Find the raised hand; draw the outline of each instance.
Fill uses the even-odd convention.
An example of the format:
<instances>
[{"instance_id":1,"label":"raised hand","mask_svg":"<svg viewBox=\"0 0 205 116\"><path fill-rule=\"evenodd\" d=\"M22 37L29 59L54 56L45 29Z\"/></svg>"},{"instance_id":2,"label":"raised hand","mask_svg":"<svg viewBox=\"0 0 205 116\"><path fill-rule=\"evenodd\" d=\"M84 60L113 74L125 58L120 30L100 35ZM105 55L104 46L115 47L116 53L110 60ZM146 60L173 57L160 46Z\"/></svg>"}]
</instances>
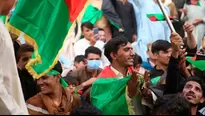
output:
<instances>
[{"instance_id":1,"label":"raised hand","mask_svg":"<svg viewBox=\"0 0 205 116\"><path fill-rule=\"evenodd\" d=\"M184 45L184 44L182 39L180 35L176 33L172 33L171 36L170 40L171 40L172 47L173 51L179 52L178 51L182 48L180 47Z\"/></svg>"},{"instance_id":2,"label":"raised hand","mask_svg":"<svg viewBox=\"0 0 205 116\"><path fill-rule=\"evenodd\" d=\"M152 99L152 95L150 90L149 89L150 80L149 75L150 73L147 71L146 70L144 76L144 80L145 84L144 82L145 87L144 85L142 89L141 92L142 90L142 95L143 95L145 99L150 99L148 100Z\"/></svg>"},{"instance_id":3,"label":"raised hand","mask_svg":"<svg viewBox=\"0 0 205 116\"><path fill-rule=\"evenodd\" d=\"M192 33L194 29L194 25L188 22L185 22L184 26L183 27L184 31L188 34L192 34Z\"/></svg>"},{"instance_id":4,"label":"raised hand","mask_svg":"<svg viewBox=\"0 0 205 116\"><path fill-rule=\"evenodd\" d=\"M195 19L192 24L196 26L199 24L203 23L203 19L199 18L200 19Z\"/></svg>"},{"instance_id":5,"label":"raised hand","mask_svg":"<svg viewBox=\"0 0 205 116\"><path fill-rule=\"evenodd\" d=\"M138 93L137 89L139 82L139 78L137 74L137 73L138 72L133 70L132 75L129 81L128 82L128 95L130 98L134 97L134 96L139 94L139 91Z\"/></svg>"}]
</instances>

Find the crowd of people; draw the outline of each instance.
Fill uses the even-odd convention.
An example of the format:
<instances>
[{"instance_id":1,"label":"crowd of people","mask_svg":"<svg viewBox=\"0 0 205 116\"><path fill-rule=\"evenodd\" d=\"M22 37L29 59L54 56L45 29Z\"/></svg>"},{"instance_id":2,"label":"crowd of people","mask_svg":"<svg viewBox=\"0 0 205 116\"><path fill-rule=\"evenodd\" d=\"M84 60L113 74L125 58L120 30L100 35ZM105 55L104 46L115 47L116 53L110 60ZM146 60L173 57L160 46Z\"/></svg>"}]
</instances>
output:
<instances>
[{"instance_id":1,"label":"crowd of people","mask_svg":"<svg viewBox=\"0 0 205 116\"><path fill-rule=\"evenodd\" d=\"M162 13L157 0L92 0L90 4L97 8L102 5L103 8L105 2L113 5L112 11L106 11L107 13L111 12L115 14L119 21L120 26L114 26L111 20L105 13L100 20L94 24L88 21L78 23L72 33L75 33L67 39L73 41L65 41L66 47L63 52L59 52L60 56L56 65L52 68L50 72L35 80L26 68L26 65L32 56L34 49L32 45L21 41L22 37L10 33L0 19L0 89L0 114L17 115L17 114L32 115L103 115L107 114L122 115L205 115L205 67L205 28L205 0L161 0L166 13L169 15L176 32L171 31L165 19L157 17ZM0 0L0 15L8 15L16 0Z\"/></svg>"}]
</instances>

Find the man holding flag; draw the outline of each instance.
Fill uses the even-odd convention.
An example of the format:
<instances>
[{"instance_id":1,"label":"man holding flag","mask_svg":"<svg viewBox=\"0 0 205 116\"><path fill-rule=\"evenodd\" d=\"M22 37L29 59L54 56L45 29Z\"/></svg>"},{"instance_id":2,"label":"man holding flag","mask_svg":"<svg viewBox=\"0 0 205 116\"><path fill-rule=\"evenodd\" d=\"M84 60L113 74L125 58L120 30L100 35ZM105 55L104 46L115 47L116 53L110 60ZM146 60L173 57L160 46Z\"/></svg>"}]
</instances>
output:
<instances>
[{"instance_id":1,"label":"man holding flag","mask_svg":"<svg viewBox=\"0 0 205 116\"><path fill-rule=\"evenodd\" d=\"M105 46L105 55L109 60L112 64L109 66L105 67L99 75L99 79L93 83L91 90L91 101L92 105L93 105L102 111L104 115L118 115L116 114L123 115L141 115L145 114L142 103L142 98L146 101L149 100L151 104L152 102L152 93L147 88L149 85L148 77L148 73L146 73L144 78L140 75L132 68L135 54L131 46L131 45L126 38L122 37L118 37L109 41L108 42ZM145 104L143 105L148 105L147 102Z\"/></svg>"}]
</instances>

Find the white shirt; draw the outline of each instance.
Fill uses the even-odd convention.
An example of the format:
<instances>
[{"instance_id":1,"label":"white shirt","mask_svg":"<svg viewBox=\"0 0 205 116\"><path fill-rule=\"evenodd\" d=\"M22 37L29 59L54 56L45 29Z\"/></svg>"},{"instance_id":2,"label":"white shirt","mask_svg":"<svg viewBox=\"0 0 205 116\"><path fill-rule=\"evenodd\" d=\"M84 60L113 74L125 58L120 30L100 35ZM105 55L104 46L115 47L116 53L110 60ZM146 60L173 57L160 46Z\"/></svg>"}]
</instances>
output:
<instances>
[{"instance_id":1,"label":"white shirt","mask_svg":"<svg viewBox=\"0 0 205 116\"><path fill-rule=\"evenodd\" d=\"M78 40L74 45L74 54L75 56L80 55L85 55L85 50L89 47L91 46L89 41L86 39L85 38ZM104 47L105 43L101 41L97 40L99 41L96 41L95 45L93 46L99 48L102 52L102 56L101 54L102 58L101 56L102 62L100 67L103 68L106 66L110 65L110 63L107 58L104 54Z\"/></svg>"},{"instance_id":2,"label":"white shirt","mask_svg":"<svg viewBox=\"0 0 205 116\"><path fill-rule=\"evenodd\" d=\"M14 50L11 38L8 31L1 20L0 21L0 114L9 115L28 115L28 113L23 95L22 89L21 87L20 80L18 75L16 63L14 54Z\"/></svg>"}]
</instances>

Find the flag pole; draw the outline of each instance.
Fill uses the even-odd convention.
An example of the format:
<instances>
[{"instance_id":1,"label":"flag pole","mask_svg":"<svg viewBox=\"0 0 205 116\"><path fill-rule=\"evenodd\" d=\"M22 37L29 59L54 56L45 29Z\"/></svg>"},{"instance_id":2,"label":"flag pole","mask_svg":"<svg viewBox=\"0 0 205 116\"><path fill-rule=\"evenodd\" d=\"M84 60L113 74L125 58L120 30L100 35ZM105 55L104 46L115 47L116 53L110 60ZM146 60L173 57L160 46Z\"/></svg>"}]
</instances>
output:
<instances>
[{"instance_id":1,"label":"flag pole","mask_svg":"<svg viewBox=\"0 0 205 116\"><path fill-rule=\"evenodd\" d=\"M171 21L168 16L163 7L162 4L161 0L157 0L158 3L161 10L165 17L166 21L167 22L169 27L172 32L176 32L173 26Z\"/></svg>"}]
</instances>

